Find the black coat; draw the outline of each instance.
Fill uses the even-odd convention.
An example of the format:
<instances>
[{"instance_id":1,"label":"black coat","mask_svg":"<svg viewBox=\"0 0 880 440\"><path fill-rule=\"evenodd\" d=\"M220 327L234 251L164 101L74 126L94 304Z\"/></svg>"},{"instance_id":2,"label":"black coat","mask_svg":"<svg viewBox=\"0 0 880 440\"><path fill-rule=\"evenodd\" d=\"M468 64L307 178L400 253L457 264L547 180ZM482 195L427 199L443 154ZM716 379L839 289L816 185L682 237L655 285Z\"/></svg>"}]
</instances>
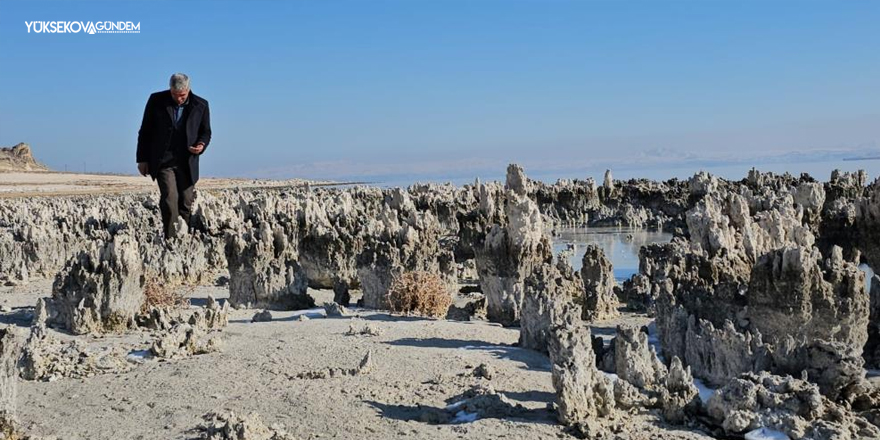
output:
<instances>
[{"instance_id":1,"label":"black coat","mask_svg":"<svg viewBox=\"0 0 880 440\"><path fill-rule=\"evenodd\" d=\"M176 104L171 95L169 89L151 94L145 107L142 123L138 133L137 154L137 163L148 162L149 173L154 181L157 177L161 158L167 148L171 148L171 137L173 130L173 110ZM199 180L199 156L206 151L211 139L210 115L208 101L190 92L189 96L188 115L185 120L185 127L187 146L191 146L200 142L204 143L205 147L200 154L193 154L186 150L185 154L189 156L188 161L190 174L193 185Z\"/></svg>"}]
</instances>

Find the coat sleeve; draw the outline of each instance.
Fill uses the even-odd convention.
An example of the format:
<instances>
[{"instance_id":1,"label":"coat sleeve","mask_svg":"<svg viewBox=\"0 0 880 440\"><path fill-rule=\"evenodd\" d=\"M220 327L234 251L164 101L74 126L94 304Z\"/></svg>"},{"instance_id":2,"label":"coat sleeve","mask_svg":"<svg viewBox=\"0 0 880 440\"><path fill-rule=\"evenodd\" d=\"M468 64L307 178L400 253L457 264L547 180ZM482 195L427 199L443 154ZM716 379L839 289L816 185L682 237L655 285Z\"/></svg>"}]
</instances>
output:
<instances>
[{"instance_id":1,"label":"coat sleeve","mask_svg":"<svg viewBox=\"0 0 880 440\"><path fill-rule=\"evenodd\" d=\"M144 162L148 162L149 160L150 136L152 131L151 102L152 98L148 100L144 110L141 126L138 133L137 149L136 154L136 159L138 163Z\"/></svg>"},{"instance_id":2,"label":"coat sleeve","mask_svg":"<svg viewBox=\"0 0 880 440\"><path fill-rule=\"evenodd\" d=\"M210 114L209 107L207 101L205 103L205 107L199 127L198 131L198 135L196 143L203 143L205 147L200 154L203 154L207 148L210 142L211 138Z\"/></svg>"}]
</instances>

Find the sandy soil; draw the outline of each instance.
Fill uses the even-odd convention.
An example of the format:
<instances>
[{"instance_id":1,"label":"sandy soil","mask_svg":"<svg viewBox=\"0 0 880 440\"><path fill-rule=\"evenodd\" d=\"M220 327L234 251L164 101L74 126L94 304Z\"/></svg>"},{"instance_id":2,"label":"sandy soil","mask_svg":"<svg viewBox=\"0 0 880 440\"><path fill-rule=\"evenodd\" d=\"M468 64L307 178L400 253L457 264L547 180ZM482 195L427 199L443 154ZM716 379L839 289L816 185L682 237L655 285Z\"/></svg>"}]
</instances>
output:
<instances>
[{"instance_id":1,"label":"sandy soil","mask_svg":"<svg viewBox=\"0 0 880 440\"><path fill-rule=\"evenodd\" d=\"M0 197L47 196L89 194L105 194L158 191L157 184L149 177L133 175L87 174L52 172L0 172ZM280 180L272 180L217 178L206 177L199 180L197 188L204 190L228 188L259 188L301 186L308 183L314 186L340 184L336 182L324 181L308 181L300 179Z\"/></svg>"},{"instance_id":2,"label":"sandy soil","mask_svg":"<svg viewBox=\"0 0 880 440\"><path fill-rule=\"evenodd\" d=\"M228 327L221 331L226 345L221 352L168 361L147 360L124 372L111 372L80 380L66 378L51 382L19 382L18 415L27 433L69 439L174 439L197 438L195 428L209 411L233 410L238 414L259 413L267 424L281 423L300 439L420 438L429 439L478 438L544 439L569 437L547 408L554 398L547 356L515 346L519 331L484 322L462 322L426 319L359 310L358 322L371 323L382 331L380 336L346 336L352 318L326 318L322 309L297 312L273 312L273 322L250 323L256 310L232 310ZM442 408L459 400L464 392L481 381L526 407L521 417L477 420L469 423L434 425L419 421L425 408ZM0 288L0 304L13 310L0 315L0 323L17 326L24 335L37 297L50 295L51 280L40 280L24 286ZM653 413L643 412L623 416L619 421L620 438L643 439L655 438L688 439L712 438L698 432L665 426ZM296 379L298 373L335 367L354 368L369 350L376 366L369 374L325 379ZM83 337L91 344L123 346L128 350L146 350L150 340L148 333L136 332L119 336ZM228 296L225 287L200 287L190 293L192 304L202 304L209 293L219 298ZM484 362L498 372L491 380L474 377L473 369ZM312 291L319 304L332 299L332 291ZM616 323L608 321L594 331L610 336ZM646 323L646 317L625 317L631 323ZM51 330L53 337L72 338ZM303 313L312 319L300 322Z\"/></svg>"}]
</instances>

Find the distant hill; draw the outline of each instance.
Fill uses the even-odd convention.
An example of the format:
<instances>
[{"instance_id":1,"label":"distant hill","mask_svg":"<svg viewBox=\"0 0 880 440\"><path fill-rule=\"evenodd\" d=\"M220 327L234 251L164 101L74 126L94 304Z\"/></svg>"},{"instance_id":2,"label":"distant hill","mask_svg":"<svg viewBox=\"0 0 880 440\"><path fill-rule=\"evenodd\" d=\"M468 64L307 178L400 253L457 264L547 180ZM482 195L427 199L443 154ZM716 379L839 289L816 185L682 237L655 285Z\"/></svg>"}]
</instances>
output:
<instances>
[{"instance_id":1,"label":"distant hill","mask_svg":"<svg viewBox=\"0 0 880 440\"><path fill-rule=\"evenodd\" d=\"M36 160L33 155L30 146L25 143L20 143L10 148L0 148L0 172L33 171L49 171L49 168Z\"/></svg>"}]
</instances>

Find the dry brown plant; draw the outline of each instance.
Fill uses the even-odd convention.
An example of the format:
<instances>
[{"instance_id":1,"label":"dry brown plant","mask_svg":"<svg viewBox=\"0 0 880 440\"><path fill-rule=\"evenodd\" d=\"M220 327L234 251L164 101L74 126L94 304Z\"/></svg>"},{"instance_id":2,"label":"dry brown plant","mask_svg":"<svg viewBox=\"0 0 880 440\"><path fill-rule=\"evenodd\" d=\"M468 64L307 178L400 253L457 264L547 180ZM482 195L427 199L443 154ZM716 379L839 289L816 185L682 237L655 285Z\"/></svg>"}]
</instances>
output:
<instances>
[{"instance_id":1,"label":"dry brown plant","mask_svg":"<svg viewBox=\"0 0 880 440\"><path fill-rule=\"evenodd\" d=\"M446 285L438 274L424 271L413 271L401 274L393 280L388 294L388 301L390 309L396 313L409 313L432 317L444 317L453 301Z\"/></svg>"}]
</instances>

